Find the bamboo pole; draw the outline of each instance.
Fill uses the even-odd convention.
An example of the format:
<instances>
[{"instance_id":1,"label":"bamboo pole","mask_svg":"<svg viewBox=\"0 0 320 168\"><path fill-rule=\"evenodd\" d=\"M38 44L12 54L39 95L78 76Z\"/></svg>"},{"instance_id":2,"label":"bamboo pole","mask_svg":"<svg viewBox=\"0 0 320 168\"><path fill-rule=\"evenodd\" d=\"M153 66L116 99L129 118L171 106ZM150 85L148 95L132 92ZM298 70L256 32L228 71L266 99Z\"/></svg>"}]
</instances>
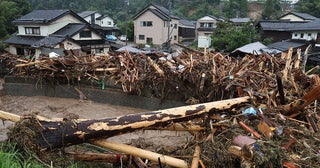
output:
<instances>
[{"instance_id":1,"label":"bamboo pole","mask_svg":"<svg viewBox=\"0 0 320 168\"><path fill-rule=\"evenodd\" d=\"M163 164L175 167L184 168L188 168L188 164L183 160L164 155L160 154L150 151L145 150L135 147L119 143L106 140L97 140L89 142L91 143L98 146L103 147L114 150L120 152L122 152L131 155L143 158L156 162L160 161Z\"/></svg>"},{"instance_id":2,"label":"bamboo pole","mask_svg":"<svg viewBox=\"0 0 320 168\"><path fill-rule=\"evenodd\" d=\"M4 120L8 120L13 122L17 122L22 118L20 116L10 113L0 110L0 119Z\"/></svg>"},{"instance_id":3,"label":"bamboo pole","mask_svg":"<svg viewBox=\"0 0 320 168\"><path fill-rule=\"evenodd\" d=\"M194 151L193 159L191 165L191 167L189 168L198 168L200 157L200 147L198 144L195 148L195 153Z\"/></svg>"}]
</instances>

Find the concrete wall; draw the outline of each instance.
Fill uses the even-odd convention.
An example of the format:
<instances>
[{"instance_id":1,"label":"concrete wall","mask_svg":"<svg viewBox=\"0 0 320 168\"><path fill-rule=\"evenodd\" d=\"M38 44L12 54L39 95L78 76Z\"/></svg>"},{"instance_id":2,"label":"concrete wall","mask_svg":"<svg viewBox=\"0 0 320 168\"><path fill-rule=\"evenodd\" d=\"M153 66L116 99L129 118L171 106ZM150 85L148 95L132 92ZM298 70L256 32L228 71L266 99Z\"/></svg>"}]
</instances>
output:
<instances>
[{"instance_id":1,"label":"concrete wall","mask_svg":"<svg viewBox=\"0 0 320 168\"><path fill-rule=\"evenodd\" d=\"M136 108L140 108L148 110L154 110L165 109L185 105L184 102L177 101L171 100L161 100L157 98L151 97L147 97L134 95L130 95L125 93L111 82L110 83L106 82L105 84L105 88L103 91L101 86L93 83L85 82L80 83L80 89L88 98L91 101L116 105L132 107ZM74 90L75 85L60 85L54 84L49 81L43 81L39 82L38 79L32 78L27 78L7 76L4 79L5 81L3 85L4 89L4 94L8 95L19 96L44 96L53 97L70 98L79 99L79 94Z\"/></svg>"}]
</instances>

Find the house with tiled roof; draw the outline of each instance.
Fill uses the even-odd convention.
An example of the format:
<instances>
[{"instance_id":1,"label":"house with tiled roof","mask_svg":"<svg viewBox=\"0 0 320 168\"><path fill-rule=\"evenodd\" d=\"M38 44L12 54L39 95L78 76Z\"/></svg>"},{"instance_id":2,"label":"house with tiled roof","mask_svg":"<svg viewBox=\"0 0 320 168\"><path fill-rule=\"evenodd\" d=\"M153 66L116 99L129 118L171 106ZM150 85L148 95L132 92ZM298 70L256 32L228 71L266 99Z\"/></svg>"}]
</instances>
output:
<instances>
[{"instance_id":1,"label":"house with tiled roof","mask_svg":"<svg viewBox=\"0 0 320 168\"><path fill-rule=\"evenodd\" d=\"M198 42L198 47L201 48L206 48L210 47L211 43L211 36L216 28L219 21L223 21L223 19L210 15L206 15L208 16L204 16L196 20L196 38Z\"/></svg>"},{"instance_id":2,"label":"house with tiled roof","mask_svg":"<svg viewBox=\"0 0 320 168\"><path fill-rule=\"evenodd\" d=\"M110 44L105 43L104 37L103 37L95 30L90 25L90 24L77 14L70 10L35 10L13 21L13 23L17 25L18 29L17 34L6 40L3 42L9 45L9 52L16 55L33 55L37 56L54 52L62 54L64 50L81 50L88 53L107 52Z\"/></svg>"},{"instance_id":3,"label":"house with tiled roof","mask_svg":"<svg viewBox=\"0 0 320 168\"><path fill-rule=\"evenodd\" d=\"M297 21L313 21L319 18L316 17L306 13L302 13L296 12L291 11L291 12L286 13L279 18L279 20L289 20L294 22Z\"/></svg>"},{"instance_id":4,"label":"house with tiled roof","mask_svg":"<svg viewBox=\"0 0 320 168\"><path fill-rule=\"evenodd\" d=\"M304 36L303 38L293 37L293 30L298 27L302 27L306 28L305 24L306 25L309 24L313 25L318 18L306 13L290 12L288 12L280 17L279 20L261 20L259 23L259 30L262 38L272 38L272 41L275 42L289 39L293 38L294 39L307 39L305 35L301 35ZM296 34L297 35L300 33Z\"/></svg>"},{"instance_id":5,"label":"house with tiled roof","mask_svg":"<svg viewBox=\"0 0 320 168\"><path fill-rule=\"evenodd\" d=\"M78 14L78 15L88 22L90 25L100 32L101 35L105 37L107 35L113 35L117 36L120 34L120 30L119 28L115 26L114 20L110 17L106 15L102 15L102 14L96 11L84 11L79 13Z\"/></svg>"},{"instance_id":6,"label":"house with tiled roof","mask_svg":"<svg viewBox=\"0 0 320 168\"><path fill-rule=\"evenodd\" d=\"M141 10L133 17L134 23L134 41L138 44L146 44L161 45L167 42L174 43L178 43L178 31L179 17L175 16L174 14L164 7L153 3L152 3L147 6Z\"/></svg>"}]
</instances>

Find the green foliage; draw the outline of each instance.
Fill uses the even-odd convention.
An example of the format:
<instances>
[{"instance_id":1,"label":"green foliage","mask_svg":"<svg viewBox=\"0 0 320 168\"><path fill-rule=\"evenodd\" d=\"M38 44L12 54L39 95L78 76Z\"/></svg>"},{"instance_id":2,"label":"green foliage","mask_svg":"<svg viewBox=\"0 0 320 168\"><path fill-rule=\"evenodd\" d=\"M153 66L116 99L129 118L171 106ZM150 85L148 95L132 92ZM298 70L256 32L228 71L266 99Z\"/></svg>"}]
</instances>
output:
<instances>
[{"instance_id":1,"label":"green foliage","mask_svg":"<svg viewBox=\"0 0 320 168\"><path fill-rule=\"evenodd\" d=\"M17 31L15 25L12 24L12 21L17 18L30 11L31 9L29 2L26 0L0 0L0 40L3 39L7 38L9 35Z\"/></svg>"},{"instance_id":2,"label":"green foliage","mask_svg":"<svg viewBox=\"0 0 320 168\"><path fill-rule=\"evenodd\" d=\"M282 13L282 8L279 0L267 0L265 6L265 7L262 14L263 19L268 20L276 19L280 17Z\"/></svg>"},{"instance_id":3,"label":"green foliage","mask_svg":"<svg viewBox=\"0 0 320 168\"><path fill-rule=\"evenodd\" d=\"M127 32L127 37L129 41L133 41L134 39L134 24L133 20L128 21L127 23L124 21L118 22L118 24L117 25L122 33L123 34L125 34L126 30Z\"/></svg>"},{"instance_id":4,"label":"green foliage","mask_svg":"<svg viewBox=\"0 0 320 168\"><path fill-rule=\"evenodd\" d=\"M310 14L316 17L320 17L320 1L318 0L299 0L295 7L295 9L296 11Z\"/></svg>"},{"instance_id":5,"label":"green foliage","mask_svg":"<svg viewBox=\"0 0 320 168\"><path fill-rule=\"evenodd\" d=\"M252 24L246 24L241 27L237 27L232 24L228 22L218 22L217 27L211 37L212 39L212 45L216 50L221 51L229 52L234 50L235 49L244 45L250 43L257 41L259 36L254 27Z\"/></svg>"},{"instance_id":6,"label":"green foliage","mask_svg":"<svg viewBox=\"0 0 320 168\"><path fill-rule=\"evenodd\" d=\"M1 142L0 145L0 168L39 168L43 167L42 165L36 162L32 161L34 159L30 156L26 156L28 157L23 156L22 154L18 152L14 145L7 143Z\"/></svg>"},{"instance_id":7,"label":"green foliage","mask_svg":"<svg viewBox=\"0 0 320 168\"><path fill-rule=\"evenodd\" d=\"M229 2L225 7L224 11L226 12L226 16L229 18L240 17L247 17L248 15L248 1L246 0L229 0Z\"/></svg>"}]
</instances>

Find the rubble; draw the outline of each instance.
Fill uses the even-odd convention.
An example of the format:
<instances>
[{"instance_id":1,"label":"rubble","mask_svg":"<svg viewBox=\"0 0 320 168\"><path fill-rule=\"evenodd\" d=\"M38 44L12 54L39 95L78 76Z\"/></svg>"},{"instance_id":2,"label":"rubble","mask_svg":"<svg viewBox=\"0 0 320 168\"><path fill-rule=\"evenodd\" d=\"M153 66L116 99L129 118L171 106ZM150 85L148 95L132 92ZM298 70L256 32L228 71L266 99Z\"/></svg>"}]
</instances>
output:
<instances>
[{"instance_id":1,"label":"rubble","mask_svg":"<svg viewBox=\"0 0 320 168\"><path fill-rule=\"evenodd\" d=\"M1 59L7 66L11 75L22 76L31 76L42 80L51 79L60 83L72 83L76 81L88 80L99 84L103 90L105 81L112 81L126 93L131 94L144 95L146 89L154 97L162 99L175 99L186 102L186 104L198 104L247 96L251 97L250 102L221 110L210 108L209 113L198 118L192 118L188 121L183 120L183 122L196 124L207 129L203 131L189 131L195 136L194 140L184 147L165 154L172 155L191 156L187 161L193 167L301 167L316 167L320 164L319 131L320 121L318 100L320 96L320 79L318 74L310 74L311 71L306 71L306 61L301 59L305 58L300 51L293 53L292 49L280 56L275 56L264 53L256 56L248 54L241 58L231 57L225 54L213 51L197 51L180 45L183 49L173 53L147 53L113 52L103 55L83 55L66 52L66 56L62 56L50 58L46 56L41 57L37 60L17 57L9 54L2 54Z\"/></svg>"}]
</instances>

